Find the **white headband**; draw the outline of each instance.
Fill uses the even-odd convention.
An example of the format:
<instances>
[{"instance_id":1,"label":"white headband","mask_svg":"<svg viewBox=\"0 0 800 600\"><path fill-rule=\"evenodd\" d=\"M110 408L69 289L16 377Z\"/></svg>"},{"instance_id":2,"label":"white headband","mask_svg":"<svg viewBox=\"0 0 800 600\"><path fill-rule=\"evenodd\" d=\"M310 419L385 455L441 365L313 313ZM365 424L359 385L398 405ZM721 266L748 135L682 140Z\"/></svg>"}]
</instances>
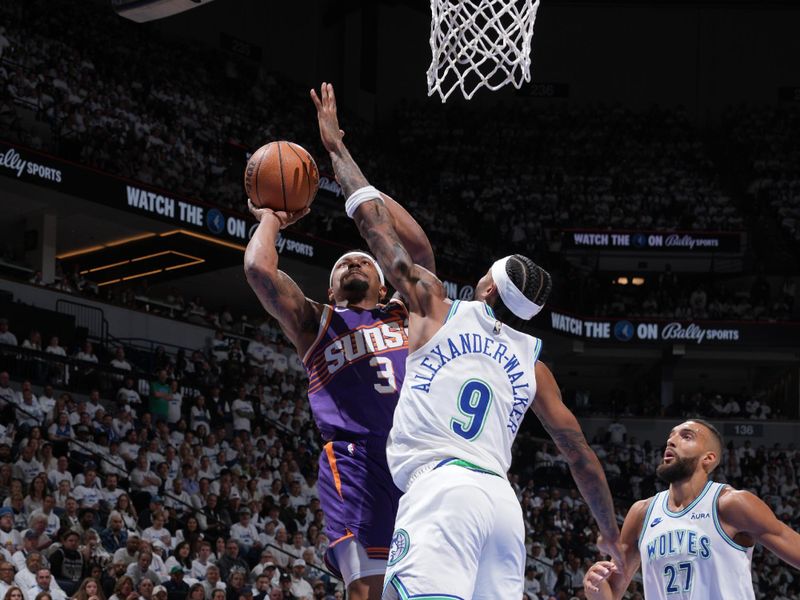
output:
<instances>
[{"instance_id":1,"label":"white headband","mask_svg":"<svg viewBox=\"0 0 800 600\"><path fill-rule=\"evenodd\" d=\"M506 271L506 265L510 257L510 256L497 260L491 267L491 273L499 294L503 302L514 315L524 320L529 320L541 311L543 307L533 302L523 294L511 280Z\"/></svg>"},{"instance_id":2,"label":"white headband","mask_svg":"<svg viewBox=\"0 0 800 600\"><path fill-rule=\"evenodd\" d=\"M329 279L329 287L333 287L333 278L335 270L339 263L344 259L351 256L361 256L366 258L372 262L378 274L381 285L385 285L385 281L383 272L375 258L365 252L357 251L350 251L341 256L334 264L331 271Z\"/></svg>"}]
</instances>

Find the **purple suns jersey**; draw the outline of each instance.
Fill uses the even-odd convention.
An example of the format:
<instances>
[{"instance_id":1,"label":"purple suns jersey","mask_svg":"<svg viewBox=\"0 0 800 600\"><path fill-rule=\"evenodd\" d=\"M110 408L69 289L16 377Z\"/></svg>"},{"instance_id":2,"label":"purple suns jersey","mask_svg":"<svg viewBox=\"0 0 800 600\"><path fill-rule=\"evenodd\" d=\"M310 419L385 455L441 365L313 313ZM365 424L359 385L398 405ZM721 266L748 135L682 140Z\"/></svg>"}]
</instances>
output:
<instances>
[{"instance_id":1,"label":"purple suns jersey","mask_svg":"<svg viewBox=\"0 0 800 600\"><path fill-rule=\"evenodd\" d=\"M405 372L405 364L408 352L407 311L404 305L397 301L391 301L387 305L370 310L345 308L326 305L321 316L319 334L303 360L309 379L308 398L317 425L325 441L361 439L371 437L388 437Z\"/></svg>"}]
</instances>

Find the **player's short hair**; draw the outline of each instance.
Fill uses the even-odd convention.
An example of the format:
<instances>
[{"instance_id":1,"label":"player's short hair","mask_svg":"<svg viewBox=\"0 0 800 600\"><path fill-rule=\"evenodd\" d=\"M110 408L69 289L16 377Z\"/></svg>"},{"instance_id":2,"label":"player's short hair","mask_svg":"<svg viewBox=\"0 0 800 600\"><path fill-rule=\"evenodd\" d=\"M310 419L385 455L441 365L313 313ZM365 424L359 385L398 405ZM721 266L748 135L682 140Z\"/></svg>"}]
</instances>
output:
<instances>
[{"instance_id":1,"label":"player's short hair","mask_svg":"<svg viewBox=\"0 0 800 600\"><path fill-rule=\"evenodd\" d=\"M552 290L552 280L549 273L526 256L519 254L514 254L509 257L505 267L506 273L512 282L529 300L540 306L544 306ZM504 303L499 295L493 309L498 320L514 328L520 328L526 321L516 316Z\"/></svg>"},{"instance_id":2,"label":"player's short hair","mask_svg":"<svg viewBox=\"0 0 800 600\"><path fill-rule=\"evenodd\" d=\"M700 418L691 418L690 420L704 426L707 430L711 432L713 440L718 444L718 461L717 466L722 460L722 453L724 449L724 440L722 435L718 429L710 422Z\"/></svg>"}]
</instances>

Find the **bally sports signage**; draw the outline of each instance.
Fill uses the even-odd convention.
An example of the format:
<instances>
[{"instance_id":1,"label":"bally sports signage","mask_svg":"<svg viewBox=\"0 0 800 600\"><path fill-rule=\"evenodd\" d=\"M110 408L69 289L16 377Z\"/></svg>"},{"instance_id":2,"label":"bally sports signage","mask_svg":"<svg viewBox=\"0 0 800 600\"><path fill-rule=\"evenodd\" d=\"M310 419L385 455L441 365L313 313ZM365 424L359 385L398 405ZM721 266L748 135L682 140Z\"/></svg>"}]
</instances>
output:
<instances>
[{"instance_id":1,"label":"bally sports signage","mask_svg":"<svg viewBox=\"0 0 800 600\"><path fill-rule=\"evenodd\" d=\"M744 232L682 231L643 231L566 229L561 231L562 250L594 250L640 252L689 253L742 253Z\"/></svg>"},{"instance_id":2,"label":"bally sports signage","mask_svg":"<svg viewBox=\"0 0 800 600\"><path fill-rule=\"evenodd\" d=\"M245 246L255 229L254 219L249 215L183 197L137 182L108 174L20 146L0 141L0 174L29 183L43 186L84 199L122 210L146 216L183 228ZM278 238L277 246L280 253L327 267L348 248L294 231L283 230ZM324 193L335 195L336 191L330 183Z\"/></svg>"},{"instance_id":3,"label":"bally sports signage","mask_svg":"<svg viewBox=\"0 0 800 600\"><path fill-rule=\"evenodd\" d=\"M552 310L535 321L535 326L544 327L555 333L567 335L589 341L604 341L616 343L664 343L692 345L745 345L749 344L792 345L796 345L800 335L800 323L763 323L728 321L686 321L647 319L589 318L575 316Z\"/></svg>"}]
</instances>

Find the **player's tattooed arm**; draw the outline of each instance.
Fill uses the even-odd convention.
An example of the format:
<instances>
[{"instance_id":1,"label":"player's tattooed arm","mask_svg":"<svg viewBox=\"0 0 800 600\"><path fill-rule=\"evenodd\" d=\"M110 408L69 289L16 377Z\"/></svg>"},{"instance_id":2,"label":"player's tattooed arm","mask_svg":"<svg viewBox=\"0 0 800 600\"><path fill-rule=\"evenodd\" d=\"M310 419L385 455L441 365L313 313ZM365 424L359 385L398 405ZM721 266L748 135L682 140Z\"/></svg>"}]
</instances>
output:
<instances>
[{"instance_id":1,"label":"player's tattooed arm","mask_svg":"<svg viewBox=\"0 0 800 600\"><path fill-rule=\"evenodd\" d=\"M602 467L594 451L590 448L574 415L563 403L558 385L548 367L539 361L536 366L537 393L532 409L554 441L560 452L564 455L576 484L593 515L603 536L607 546L616 544L619 537L619 530L610 490ZM613 548L609 546L606 551L611 551L614 555Z\"/></svg>"},{"instance_id":2,"label":"player's tattooed arm","mask_svg":"<svg viewBox=\"0 0 800 600\"><path fill-rule=\"evenodd\" d=\"M339 126L334 88L331 84L322 83L319 94L315 90L311 90L311 97L316 107L321 138L324 145L330 156L336 179L342 188L344 194L347 198L359 189L370 184L351 155L343 141L344 133ZM410 214L399 204L386 194L380 193L393 222L396 233L415 263L434 273L435 269L435 261L431 244L423 230Z\"/></svg>"},{"instance_id":3,"label":"player's tattooed arm","mask_svg":"<svg viewBox=\"0 0 800 600\"><path fill-rule=\"evenodd\" d=\"M280 229L294 222L307 213L307 209L301 213L291 213L275 212L268 209L257 209L251 206L251 211L260 222L245 252L244 265L247 281L256 294L265 310L276 319L284 332L301 355L310 347L317 334L321 312L321 306L305 297L302 291L288 275L278 269L278 256L275 247L275 242Z\"/></svg>"},{"instance_id":4,"label":"player's tattooed arm","mask_svg":"<svg viewBox=\"0 0 800 600\"><path fill-rule=\"evenodd\" d=\"M587 600L619 600L623 597L641 562L638 548L638 540L644 523L644 519L652 498L648 498L637 502L631 507L625 519L620 535L620 543L624 553L625 564L624 568L610 561L600 561L594 564L586 573L584 579L584 588Z\"/></svg>"},{"instance_id":5,"label":"player's tattooed arm","mask_svg":"<svg viewBox=\"0 0 800 600\"><path fill-rule=\"evenodd\" d=\"M411 312L424 315L430 299L442 297L441 282L431 273L415 264L396 232L393 219L382 199L378 198L373 202L365 202L356 211L354 217L357 228L373 253L389 281L407 301Z\"/></svg>"}]
</instances>

